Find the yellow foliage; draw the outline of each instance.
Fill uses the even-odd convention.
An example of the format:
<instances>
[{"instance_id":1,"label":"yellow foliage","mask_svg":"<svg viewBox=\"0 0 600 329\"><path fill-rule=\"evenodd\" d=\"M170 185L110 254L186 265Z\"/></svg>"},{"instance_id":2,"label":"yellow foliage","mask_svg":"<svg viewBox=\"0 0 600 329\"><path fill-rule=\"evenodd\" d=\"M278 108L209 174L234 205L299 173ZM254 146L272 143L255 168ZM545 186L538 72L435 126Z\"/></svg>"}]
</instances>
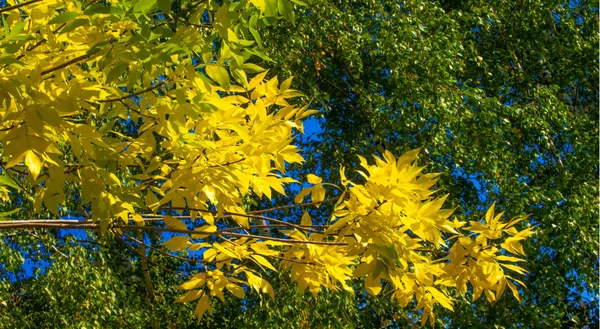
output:
<instances>
[{"instance_id":1,"label":"yellow foliage","mask_svg":"<svg viewBox=\"0 0 600 329\"><path fill-rule=\"evenodd\" d=\"M433 189L439 174L423 174L423 167L417 165L418 148L397 158L388 151L371 162L360 156L362 182L351 182L341 167L337 199L322 178L308 174L308 186L293 198L300 204L308 194L314 206L337 200L329 221L319 226L306 210L300 219L275 219L244 210L244 198L251 192L259 198L272 199L275 193L285 195L284 186L297 181L285 175L287 164L304 162L299 149L292 144L295 134L303 132L303 119L316 111L297 104L300 94L291 88L291 78L279 83L277 76L267 80L268 70L247 78L262 68L247 62L242 49L258 52L240 31L242 14L278 16L290 13L267 12L272 0L251 1L237 7L205 2L186 5L194 22L153 19L162 10L150 1L112 1L110 5L69 1L40 1L2 13L4 28L0 34L0 141L1 163L0 199L7 199L7 190L28 191L36 212L45 209L60 217L68 199L74 197L101 231L116 234L137 227L128 225L130 219L140 228L157 217L163 219L163 231L179 232L163 243L170 251L200 251L204 269L179 287L186 291L177 302L198 301L195 312L199 319L210 308L209 297L223 300L225 291L244 299L246 287L275 298L275 293L266 278L269 272L286 269L300 288L317 295L322 287L352 292L351 280L364 277L364 289L374 296L386 289L401 306L415 300L425 320L433 321L436 305L453 310L452 290L465 293L469 283L475 300L484 294L491 303L501 297L507 287L519 298L511 271L522 274L521 259L510 254L524 255L522 241L534 233L530 227L518 232L515 226L523 217L504 223L491 206L483 221L471 221L469 226L450 217L454 210L442 208L447 196L437 196ZM215 15L214 29L207 33L200 18L206 9ZM186 219L163 215L167 211L188 212ZM223 41L217 54L213 53L213 38ZM190 230L184 219L204 221ZM277 229L276 235L264 234L266 228ZM67 186L77 189L66 193Z\"/></svg>"}]
</instances>

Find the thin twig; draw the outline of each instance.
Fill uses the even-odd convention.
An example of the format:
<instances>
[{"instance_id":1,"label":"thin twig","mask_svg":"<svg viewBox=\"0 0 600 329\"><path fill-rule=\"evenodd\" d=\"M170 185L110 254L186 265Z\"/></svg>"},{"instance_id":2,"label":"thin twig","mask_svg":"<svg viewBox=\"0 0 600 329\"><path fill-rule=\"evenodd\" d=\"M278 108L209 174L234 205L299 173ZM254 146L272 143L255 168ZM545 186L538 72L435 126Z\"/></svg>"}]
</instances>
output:
<instances>
[{"instance_id":1,"label":"thin twig","mask_svg":"<svg viewBox=\"0 0 600 329\"><path fill-rule=\"evenodd\" d=\"M116 224L110 227L113 228L123 229L137 231L146 231L165 232L180 233L192 235L222 236L223 235L275 241L291 244L335 245L340 246L349 245L344 242L328 242L324 241L296 240L270 237L257 235L236 233L233 232L225 234L208 233L199 231L174 229L170 228L160 228L147 226L125 225ZM56 224L48 221L43 222L25 221L4 221L0 222L0 229L12 229L35 228L39 228L48 229L52 228L75 229L89 229L96 230L101 226L95 223L76 221L71 221L67 223L63 220Z\"/></svg>"},{"instance_id":2,"label":"thin twig","mask_svg":"<svg viewBox=\"0 0 600 329\"><path fill-rule=\"evenodd\" d=\"M51 68L43 71L41 73L42 76L47 74L61 69L87 58L91 57L100 51L99 49L96 51L79 56L72 59L64 63Z\"/></svg>"},{"instance_id":3,"label":"thin twig","mask_svg":"<svg viewBox=\"0 0 600 329\"><path fill-rule=\"evenodd\" d=\"M289 227L288 225L280 224L276 224L272 225L252 225L245 227L231 227L219 230L216 232L227 232L245 229L255 229L276 228L284 228ZM321 231L314 230L308 227L328 227L326 226L299 226L299 230L300 229L307 232L323 234L325 232ZM174 216L172 217L176 218L180 218L182 217Z\"/></svg>"},{"instance_id":4,"label":"thin twig","mask_svg":"<svg viewBox=\"0 0 600 329\"><path fill-rule=\"evenodd\" d=\"M177 275L186 276L186 275L179 273L173 271L165 267L154 261L150 258L143 255L137 250L134 248L128 245L126 241L122 239L123 236L138 241L138 240L125 235L121 235L113 231L113 234L122 241L125 246L130 250L139 256L143 258L147 258L148 261L154 265L155 265L160 268L175 275Z\"/></svg>"},{"instance_id":5,"label":"thin twig","mask_svg":"<svg viewBox=\"0 0 600 329\"><path fill-rule=\"evenodd\" d=\"M53 245L51 245L51 249L56 253L60 255L65 258L70 258L69 256L65 254L60 251Z\"/></svg>"},{"instance_id":6,"label":"thin twig","mask_svg":"<svg viewBox=\"0 0 600 329\"><path fill-rule=\"evenodd\" d=\"M242 158L240 159L235 161L229 162L227 162L223 164L212 165L207 167L208 168L215 168L227 166L241 162L246 160L246 158Z\"/></svg>"},{"instance_id":7,"label":"thin twig","mask_svg":"<svg viewBox=\"0 0 600 329\"><path fill-rule=\"evenodd\" d=\"M198 264L202 262L200 262L194 259L182 257L175 255L169 253L152 246L145 244L145 243L134 238L126 235L122 235L125 237L139 244L142 244L151 249L165 256L171 257L180 260L188 262L195 264ZM180 274L178 275L182 275L186 276L184 274Z\"/></svg>"},{"instance_id":8,"label":"thin twig","mask_svg":"<svg viewBox=\"0 0 600 329\"><path fill-rule=\"evenodd\" d=\"M338 197L334 197L326 200L321 201L304 203L300 204L297 204L282 206L272 208L253 211L248 211L248 214L259 214L271 212L280 210L291 209L298 207L306 207L328 203L336 201L339 199L339 195Z\"/></svg>"},{"instance_id":9,"label":"thin twig","mask_svg":"<svg viewBox=\"0 0 600 329\"><path fill-rule=\"evenodd\" d=\"M149 301L151 307L154 314L156 314L156 299L155 292L151 278L148 263L148 259L146 255L146 247L143 245L139 245L139 252L142 256L141 259L142 271L146 288L148 293ZM152 317L152 323L154 329L159 329L159 324L158 320L156 317ZM141 231L137 231L138 239L143 240L143 234Z\"/></svg>"},{"instance_id":10,"label":"thin twig","mask_svg":"<svg viewBox=\"0 0 600 329\"><path fill-rule=\"evenodd\" d=\"M135 97L150 91L152 91L161 87L164 86L164 83L160 83L155 86L139 91L138 92L122 96L122 97L110 99L103 100L99 100L96 102L103 103L121 101L127 99L131 97Z\"/></svg>"},{"instance_id":11,"label":"thin twig","mask_svg":"<svg viewBox=\"0 0 600 329\"><path fill-rule=\"evenodd\" d=\"M149 115L144 114L140 111L128 105L122 100L117 100L128 109L140 115L141 116L156 120L158 119L154 117ZM104 102L103 100L102 102Z\"/></svg>"},{"instance_id":12,"label":"thin twig","mask_svg":"<svg viewBox=\"0 0 600 329\"><path fill-rule=\"evenodd\" d=\"M16 9L32 4L43 1L41 0L32 0L24 2L23 3L7 7L0 9L0 14L8 11Z\"/></svg>"},{"instance_id":13,"label":"thin twig","mask_svg":"<svg viewBox=\"0 0 600 329\"><path fill-rule=\"evenodd\" d=\"M293 259L284 257L277 256L271 255L264 255L264 256L278 259L280 260L292 262L302 264L313 265L317 265L313 262L307 262Z\"/></svg>"},{"instance_id":14,"label":"thin twig","mask_svg":"<svg viewBox=\"0 0 600 329\"><path fill-rule=\"evenodd\" d=\"M14 178L10 173L4 166L0 166L0 167L4 173L5 172L9 178L13 180L24 192L31 196L34 194L27 189L25 187L20 181L20 180Z\"/></svg>"}]
</instances>

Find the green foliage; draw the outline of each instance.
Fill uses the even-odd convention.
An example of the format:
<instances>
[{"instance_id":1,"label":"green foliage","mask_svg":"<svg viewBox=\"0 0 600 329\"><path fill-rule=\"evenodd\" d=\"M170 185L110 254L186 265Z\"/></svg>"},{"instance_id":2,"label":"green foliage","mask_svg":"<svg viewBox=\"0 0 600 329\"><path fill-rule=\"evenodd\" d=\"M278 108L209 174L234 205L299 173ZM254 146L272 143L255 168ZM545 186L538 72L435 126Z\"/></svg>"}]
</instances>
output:
<instances>
[{"instance_id":1,"label":"green foliage","mask_svg":"<svg viewBox=\"0 0 600 329\"><path fill-rule=\"evenodd\" d=\"M102 231L119 229L117 221L149 222L159 207L195 205L207 212L209 202L221 201L219 211L244 212L249 194L271 197L271 189L279 191L287 181L257 180L253 175L287 168L283 162L301 162L296 148L286 149L280 141L291 141L291 127L303 129L297 118L270 122L277 129L248 137L254 126L268 126L259 109L251 119L239 111L224 111L234 105L250 109L258 99L276 113L289 104L300 119L310 113L299 108L289 81L264 80L266 73L280 77L296 76L294 84L322 111L318 116L324 129L318 141L301 143L307 163L308 178L312 200L322 201L331 187L321 182L343 180L338 167L358 168L357 154L379 154L388 158L363 179L355 169L347 173L357 191L363 191L365 178L373 179L368 192L386 196L390 156L421 146L429 171L445 172L435 187L458 197L447 202L462 209L461 222L493 200L511 217L531 213L527 223L539 227L537 237L524 243L528 272L520 300L504 297L491 304L505 287L493 286L474 270L475 299L449 289L454 307L438 290L428 290L420 300L398 304L380 296L403 296L392 286L393 270L381 275L388 280L382 287L371 277L340 283L355 296L320 287L324 278L308 275L289 261L271 281L276 299L272 300L252 290L271 292L263 282L229 289L246 297L242 300L223 294L224 287L210 291L225 302L200 298L200 312L192 306L174 306L170 303L182 294L174 288L184 280L171 272L190 274L207 270L168 256L158 234L144 234L152 249L128 240L137 236L121 234L128 244L104 236L100 246L81 245L43 230L0 234L0 327L199 327L192 314L204 314L202 326L211 327L337 327L415 327L413 307L436 308L438 326L462 328L559 327L597 327L598 253L597 229L598 159L597 3L555 1L377 1L369 0L317 2L260 0L225 3L158 0L103 3L33 1L17 10L1 10L3 26L0 61L0 104L2 149L0 197L4 202L0 217L23 218L94 214ZM495 235L493 213L484 228L472 221L470 229L481 236L476 245L468 239L452 244L451 263L461 262L461 250L478 258ZM355 220L375 228L392 216L369 217L368 201L357 192L355 213L338 208L338 218L350 217L344 231L360 236L365 231L354 225ZM232 259L246 257L248 273L257 273L276 261L250 256L223 241L212 271L225 259L233 267L239 264ZM306 226L328 223L334 203L299 214L288 222ZM366 248L385 264L399 256L380 239L398 236L382 234ZM53 264L47 272L27 279L21 262L32 255ZM214 217L206 215L196 236L213 245ZM317 296L305 296L285 281L290 275L306 283ZM246 218L221 219L226 226L236 223L268 238ZM192 244L188 238L176 237L165 244L172 250L184 250ZM437 244L451 236L424 229L425 243ZM429 264L417 280L429 282L429 273L445 277ZM177 218L163 217L168 228L185 229ZM364 256L361 265L379 273L382 267ZM187 166L205 176L201 183L180 168ZM269 159L244 166L252 155ZM252 153L261 148L281 148L272 153ZM503 247L520 254L520 243ZM268 252L263 256L295 256L291 247L288 255ZM205 131L190 139L188 128ZM331 275L347 278L346 267ZM228 132L205 128L226 125ZM204 153L207 163L195 163ZM450 229L459 229L460 221L454 221ZM133 265L123 272L123 260ZM134 127L123 122L131 117Z\"/></svg>"},{"instance_id":2,"label":"green foliage","mask_svg":"<svg viewBox=\"0 0 600 329\"><path fill-rule=\"evenodd\" d=\"M587 1L493 1L390 1L334 1L307 9L294 27L279 26L274 30L264 31L269 56L275 61L274 73L295 76L299 87L322 112L320 139L305 146L310 171L337 174L329 164L341 163L351 168L358 162L349 154L381 152L384 148L393 152L423 146L425 158L434 170L450 173L441 177L438 188L460 197L449 202L467 213L479 209L482 202L497 201L498 206L509 214L529 213L531 222L540 227L540 233L525 245L529 272L524 281L528 288L522 301L503 299L492 305L462 299L456 312L445 318L447 325L458 328L523 327L596 327L599 317L593 305L597 303L598 243L597 237L598 115L598 4Z\"/></svg>"}]
</instances>

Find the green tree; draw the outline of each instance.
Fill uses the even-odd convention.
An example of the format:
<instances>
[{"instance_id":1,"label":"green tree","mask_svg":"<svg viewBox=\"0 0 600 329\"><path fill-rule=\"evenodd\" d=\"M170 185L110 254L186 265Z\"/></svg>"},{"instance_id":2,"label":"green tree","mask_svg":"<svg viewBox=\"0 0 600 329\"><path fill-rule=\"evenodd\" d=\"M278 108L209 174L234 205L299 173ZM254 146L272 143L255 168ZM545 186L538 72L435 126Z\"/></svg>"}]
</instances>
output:
<instances>
[{"instance_id":1,"label":"green tree","mask_svg":"<svg viewBox=\"0 0 600 329\"><path fill-rule=\"evenodd\" d=\"M522 301L505 298L492 305L463 298L457 312L442 319L446 324L456 328L525 327L596 327L598 323L597 303L598 243L597 239L598 113L598 4L586 1L462 1L390 1L333 1L307 9L299 15L296 24L265 30L268 54L275 61L274 72L284 76L295 76L299 87L321 111L320 123L322 130L317 139L305 144L310 171L336 175L332 164L356 165L355 152L366 154L388 150L396 152L417 147L425 147L424 157L434 170L450 173L441 177L438 188L460 197L450 201L467 213L480 209L481 202L495 202L509 214L529 213L531 222L539 227L539 234L526 245L529 272L524 281L528 288Z\"/></svg>"},{"instance_id":2,"label":"green tree","mask_svg":"<svg viewBox=\"0 0 600 329\"><path fill-rule=\"evenodd\" d=\"M381 312L381 307L354 322L358 328L371 316L373 323L400 325L414 316L433 319L433 309L453 309L448 293L462 302L459 292L465 292L468 279L476 299L483 294L490 302L501 296L508 286L516 297L520 295L506 269L521 271L507 254L524 254L519 241L532 232L514 221L501 223L491 207L483 223L473 221L465 228L475 240L458 233L464 222L447 220L452 211L440 209L444 198L434 198L429 190L437 180L433 174L420 175L415 151L397 159L386 150L403 153L414 146L425 146L428 163L466 178L491 172L497 177L513 168L496 162L493 147L508 149L495 126L521 123L516 113L490 117L481 113L500 113L496 108L516 97L502 98L488 83L479 33L491 32L502 20L485 16L445 13L437 3L341 3L339 8L319 4L296 16L289 1L196 2L124 1L109 3L30 1L21 4L10 3L3 9L0 141L2 142L2 198L8 201L2 218L63 218L57 221L13 221L0 223L3 229L91 228L134 243L140 256L132 271L95 269L103 259L86 256L88 249L58 250L51 236L46 249L54 251L54 257L79 260L85 277L101 277L116 287L102 283L92 294L100 304L117 305L121 292L112 291L129 284L146 292L129 301L146 301L147 309L128 309L111 317L114 307L99 315L79 310L80 296L69 296L68 285L47 295L57 299L43 318L53 325L61 321L59 305L67 300L65 311L84 314L80 324L114 325L131 313L137 324L150 323L157 328L169 318L154 316L160 313L159 292L168 293L173 281L153 282L149 252L173 258L155 243L162 242L160 235L142 232L173 232L164 243L172 251L203 251L202 263L184 269L183 274L198 273L179 287L189 291L179 301L199 300L193 313L200 317L215 304L209 296L225 300L224 291L243 298L253 291L274 295L271 284L262 278L279 263L284 276L289 276L317 296L323 286L358 293L356 301L333 294L334 305L363 304L365 289L370 295L392 295L402 307L411 306L423 311L397 314ZM288 163L302 162L296 147L290 144L293 128L302 130L301 120L312 112L297 104L299 94L290 89L291 79L280 83L276 77L266 81L262 68L251 63L269 54L282 65L284 52L294 60L291 63L307 66L299 54L311 54L309 71L302 67L294 74L308 73L301 82L309 95L324 105L328 133L321 137L327 143L337 143L341 128L353 127L338 150L312 147L324 155L313 161L330 181L340 180L337 206L321 208L334 214L331 221L311 210L294 219L258 216L263 210L245 211L244 200L249 193L272 200L272 191L282 192ZM307 175L310 187L301 191L297 202L309 193L313 202L301 207L325 202L325 186L320 176ZM240 301L226 304L224 313L204 321L215 326L235 325L237 316L219 316L248 306ZM283 17L292 22L295 34L319 24L315 33L284 39L290 26L278 31L262 30ZM547 164L546 153L535 154L541 144L522 144L533 170ZM43 280L31 283L47 285L69 277L68 267L61 267L58 260ZM493 180L484 188L489 192L499 190L498 200L504 202L518 193ZM472 134L453 144L464 152L446 150L453 132L473 124ZM538 96L552 96L556 87L535 87L532 110L545 109ZM361 159L363 179L350 153L379 153L374 166ZM262 303L262 297L245 298L270 307L256 319L268 318L279 305ZM457 189L468 212L481 203ZM547 101L563 109L569 95L557 94ZM23 253L12 243L6 263L14 263ZM350 169L346 180L343 169L321 166L336 159ZM109 247L106 259L132 260ZM522 203L508 212L517 217L533 203ZM77 214L89 218L77 224L63 217ZM393 42L380 42L391 30L399 32ZM565 120L551 121L547 129L561 129ZM336 326L328 319L315 319L315 324ZM442 188L453 189L452 179L444 178ZM394 67L387 67L390 58L404 61ZM324 82L342 94L327 93ZM13 299L13 283L3 282ZM328 300L315 297L319 306L328 306ZM562 164L560 144L554 162ZM355 22L345 17L356 9ZM356 287L349 277L362 278ZM21 244L26 249L35 249L35 244ZM589 109L576 107L578 116ZM90 291L78 285L80 295ZM456 294L442 286L455 286ZM496 240L507 232L506 242Z\"/></svg>"}]
</instances>

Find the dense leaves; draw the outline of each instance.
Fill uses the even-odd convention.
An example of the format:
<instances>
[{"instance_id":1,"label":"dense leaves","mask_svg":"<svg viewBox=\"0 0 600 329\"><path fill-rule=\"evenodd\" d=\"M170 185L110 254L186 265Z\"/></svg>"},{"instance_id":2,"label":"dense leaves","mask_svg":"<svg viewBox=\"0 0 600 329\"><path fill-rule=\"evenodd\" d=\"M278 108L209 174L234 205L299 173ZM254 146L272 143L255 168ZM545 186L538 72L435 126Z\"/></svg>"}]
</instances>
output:
<instances>
[{"instance_id":1,"label":"dense leaves","mask_svg":"<svg viewBox=\"0 0 600 329\"><path fill-rule=\"evenodd\" d=\"M359 163L352 153L394 152L424 146L424 157L434 170L449 173L440 177L439 188L460 198L450 198L449 202L466 213L481 209L481 204L496 201L498 207L513 215L527 213L530 221L541 228L535 239L525 245L529 272L524 281L528 288L522 301L503 299L495 304L460 302L445 324L460 328L515 327L596 327L598 323L597 302L598 245L597 241L598 113L598 4L587 1L493 1L335 1L308 9L292 27L282 26L267 31L268 53L275 62L275 72L296 77L299 87L322 112L320 137L305 142L303 149L309 150L306 169L337 176L332 164L342 163L350 167Z\"/></svg>"},{"instance_id":2,"label":"dense leaves","mask_svg":"<svg viewBox=\"0 0 600 329\"><path fill-rule=\"evenodd\" d=\"M103 260L81 257L89 272L117 285L144 287L149 307L134 318L157 327L166 321L158 316L160 295L173 289L174 281L154 282L149 269L161 265L147 256L155 252L188 265L167 269L181 273L177 302L192 302L197 318L209 317L216 298L227 303L229 296L256 302L255 293L277 296L269 277L279 272L278 282L296 281L300 292L308 290L316 297L341 290L361 296L384 294L400 306L415 310L410 314L385 314L382 325L406 323L414 316L432 324L443 309L471 312L470 297L495 302L508 290L518 299L523 292L521 256L530 255L530 263L563 250L564 241L554 242L547 229L564 223L545 216L572 201L589 210L577 224L584 228L578 251L586 254L569 267L545 266L558 271L574 267L571 278L590 278L597 266L588 256L594 254L589 200L598 190L586 184L598 169L581 167L582 176L561 168L597 153L585 129L593 129L598 96L587 70L554 75L550 72L569 64L553 57L555 50L533 55L520 43L507 43L513 38L525 38L503 20L512 3L455 8L434 2L367 2L315 3L296 14L293 9L303 1L177 2L167 1L115 1L111 3L32 1L17 6L9 1L1 11L4 28L0 45L1 197L7 201L2 217L29 219L0 222L2 229L66 228L93 229L138 253L140 274L120 278L93 268ZM298 192L292 165L305 161L294 141L303 129L302 119L316 112L301 104L295 83L323 109L325 131L318 146L308 144L309 165L316 164L296 198L296 204L250 211L248 202L263 206L278 195ZM551 19L548 40L564 45L554 33L591 34L572 14L575 4L567 11L518 15L520 21ZM446 197L434 192L439 174L425 174L417 164L418 146L425 148L425 159L438 171L451 172L437 185L460 196L450 203L463 206L472 217L450 218L454 210L442 208ZM515 219L505 220L490 207L481 221L476 217L495 199ZM520 215L533 213L528 222L542 227L543 235L523 247L522 242L534 232ZM469 193L461 181L480 184L483 197ZM258 63L273 57L276 69L268 74ZM108 304L118 300L104 284L92 294L109 294ZM86 312L83 321L130 321L112 317L100 319ZM283 209L303 208L301 216L280 216ZM566 297L558 315L574 318L565 307L574 303ZM46 279L67 277L58 265ZM589 46L582 46L582 58L594 62ZM11 235L4 240L18 256L19 250ZM567 182L578 182L573 191L562 189ZM541 63L539 76L527 72L537 67L532 63ZM525 304L543 295L526 294ZM334 294L331 299L341 304L349 301ZM72 259L85 248L61 256ZM526 320L537 325L542 320L529 315ZM373 160L354 155L377 153ZM558 287L573 288L572 283L558 283ZM326 203L321 212L309 209ZM272 28L280 18L289 22ZM300 78L298 83L287 77L290 73ZM505 48L491 44L501 39Z\"/></svg>"}]
</instances>

